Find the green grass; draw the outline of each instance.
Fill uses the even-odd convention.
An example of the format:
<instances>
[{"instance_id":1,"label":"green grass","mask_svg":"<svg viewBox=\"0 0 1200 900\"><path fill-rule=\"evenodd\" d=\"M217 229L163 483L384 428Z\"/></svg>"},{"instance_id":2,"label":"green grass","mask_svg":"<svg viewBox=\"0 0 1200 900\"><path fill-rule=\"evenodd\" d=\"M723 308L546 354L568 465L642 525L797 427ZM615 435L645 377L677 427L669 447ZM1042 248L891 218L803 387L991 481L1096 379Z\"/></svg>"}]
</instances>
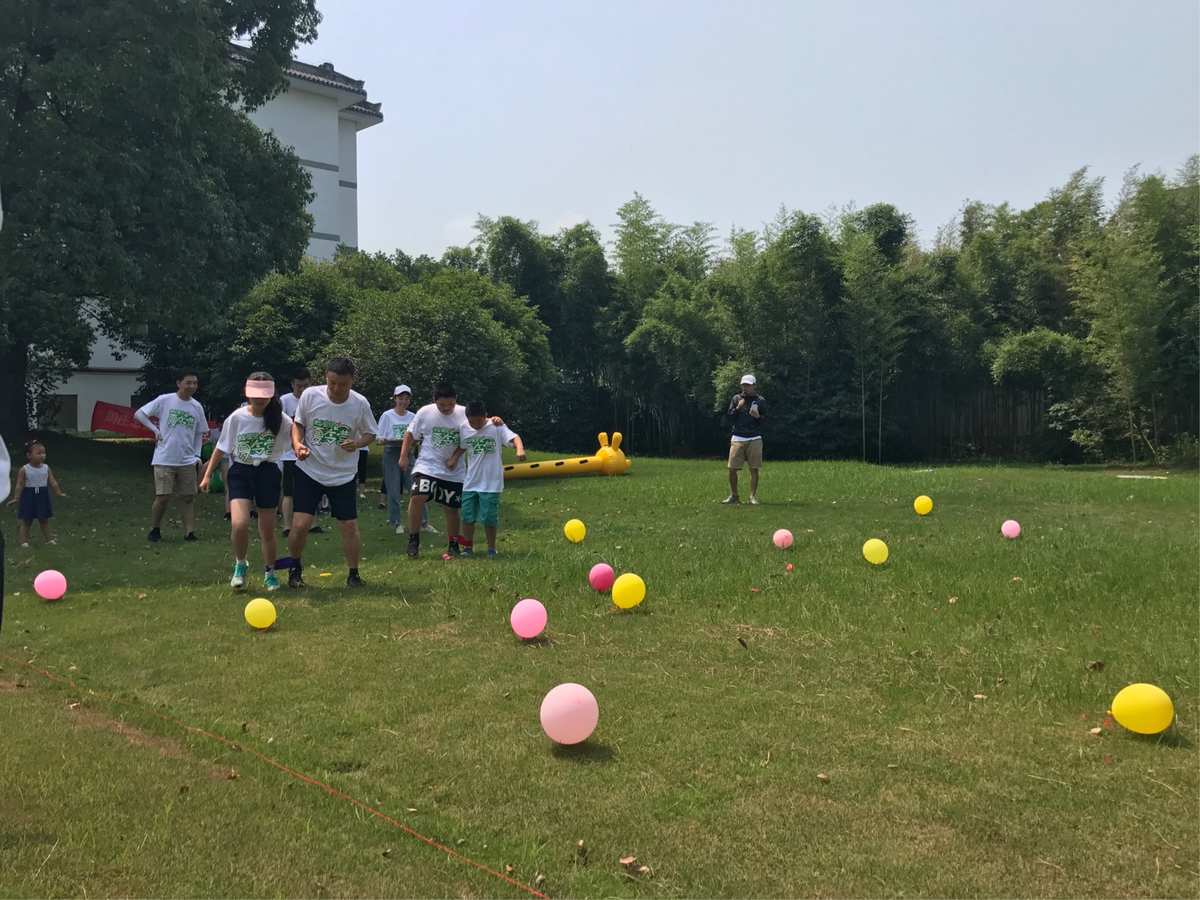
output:
<instances>
[{"instance_id":1,"label":"green grass","mask_svg":"<svg viewBox=\"0 0 1200 900\"><path fill-rule=\"evenodd\" d=\"M438 542L412 563L371 502L364 515L366 591L347 594L336 534L312 539L307 592L278 595L279 623L269 633L251 634L228 587L228 540L217 497L202 501L201 545L183 545L173 524L159 547L144 543L151 484L145 448L76 441L51 445L50 462L71 497L57 502L61 546L18 550L7 524L9 597L0 654L0 896L91 895L516 895L516 890L261 762L159 716L212 731L329 783L466 855L560 896L1067 896L1196 896L1200 888L1197 477L1126 481L1100 470L950 467L926 471L834 463L767 464L760 507L721 508L726 480L720 463L636 459L631 476L513 484L503 500L500 561L441 562ZM589 685L602 708L598 731L580 750L553 749L536 716L544 692L564 680ZM1113 694L1135 680L1157 683L1174 697L1178 723L1161 738L1139 738L1112 726L1095 738ZM586 569L598 559L644 576L649 596L635 612L620 614L586 586ZM522 596L538 596L550 610L549 639L522 646L507 628L507 610ZM29 583L44 567L62 568L72 583L64 602L38 603ZM872 535L890 544L888 565L868 567L859 548ZM576 515L590 527L584 545L567 544L560 525ZM652 868L651 877L630 877L617 862L626 853ZM795 531L796 546L782 553L769 540L779 526ZM934 514L918 519L910 507L918 492L935 498ZM1023 538L1005 542L998 527L1009 516L1022 521ZM25 666L28 661L79 685L51 683Z\"/></svg>"}]
</instances>

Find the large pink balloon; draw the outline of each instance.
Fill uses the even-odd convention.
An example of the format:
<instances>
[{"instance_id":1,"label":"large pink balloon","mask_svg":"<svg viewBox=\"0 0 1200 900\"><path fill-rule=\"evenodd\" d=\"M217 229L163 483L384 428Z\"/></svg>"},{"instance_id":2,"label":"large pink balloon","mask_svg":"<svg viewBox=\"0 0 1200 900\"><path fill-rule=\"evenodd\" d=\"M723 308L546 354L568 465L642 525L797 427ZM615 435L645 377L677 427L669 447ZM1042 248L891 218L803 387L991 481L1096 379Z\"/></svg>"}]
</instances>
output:
<instances>
[{"instance_id":1,"label":"large pink balloon","mask_svg":"<svg viewBox=\"0 0 1200 900\"><path fill-rule=\"evenodd\" d=\"M510 623L514 632L522 639L531 639L537 637L545 628L548 617L546 609L537 599L527 598L518 602L513 608L510 615Z\"/></svg>"},{"instance_id":2,"label":"large pink balloon","mask_svg":"<svg viewBox=\"0 0 1200 900\"><path fill-rule=\"evenodd\" d=\"M778 529L773 536L773 542L776 547L780 549L786 549L792 546L794 539L792 532L786 529Z\"/></svg>"},{"instance_id":3,"label":"large pink balloon","mask_svg":"<svg viewBox=\"0 0 1200 900\"><path fill-rule=\"evenodd\" d=\"M56 570L45 570L35 577L34 584L35 592L43 599L49 601L56 601L66 594L67 588L67 581L64 575Z\"/></svg>"},{"instance_id":4,"label":"large pink balloon","mask_svg":"<svg viewBox=\"0 0 1200 900\"><path fill-rule=\"evenodd\" d=\"M587 739L597 726L599 714L598 704L594 696L587 688L575 683L564 683L550 690L543 700L540 709L540 721L545 732L550 739L560 744L568 745L577 744Z\"/></svg>"},{"instance_id":5,"label":"large pink balloon","mask_svg":"<svg viewBox=\"0 0 1200 900\"><path fill-rule=\"evenodd\" d=\"M609 565L605 563L598 563L591 568L588 577L590 586L597 591L603 593L610 590L615 580L615 573L613 568Z\"/></svg>"},{"instance_id":6,"label":"large pink balloon","mask_svg":"<svg viewBox=\"0 0 1200 900\"><path fill-rule=\"evenodd\" d=\"M1017 521L1012 519L1004 521L1001 530L1004 537L1010 539L1015 539L1019 537L1021 532L1021 527Z\"/></svg>"}]
</instances>

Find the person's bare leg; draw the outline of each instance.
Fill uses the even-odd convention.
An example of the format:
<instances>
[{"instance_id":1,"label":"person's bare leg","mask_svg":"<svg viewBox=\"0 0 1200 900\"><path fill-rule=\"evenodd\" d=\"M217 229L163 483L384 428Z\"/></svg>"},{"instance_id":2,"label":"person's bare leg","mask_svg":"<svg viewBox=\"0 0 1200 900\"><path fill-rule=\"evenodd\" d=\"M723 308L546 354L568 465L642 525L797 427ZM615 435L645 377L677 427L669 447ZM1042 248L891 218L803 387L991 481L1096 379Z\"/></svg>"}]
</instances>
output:
<instances>
[{"instance_id":1,"label":"person's bare leg","mask_svg":"<svg viewBox=\"0 0 1200 900\"><path fill-rule=\"evenodd\" d=\"M231 502L231 543L236 563L247 561L251 500L238 499Z\"/></svg>"},{"instance_id":2,"label":"person's bare leg","mask_svg":"<svg viewBox=\"0 0 1200 900\"><path fill-rule=\"evenodd\" d=\"M751 497L757 497L757 492L759 477L759 469L755 468L750 468L750 493Z\"/></svg>"},{"instance_id":3,"label":"person's bare leg","mask_svg":"<svg viewBox=\"0 0 1200 900\"><path fill-rule=\"evenodd\" d=\"M454 540L459 533L461 526L461 517L460 510L446 506L444 509L448 540Z\"/></svg>"},{"instance_id":4,"label":"person's bare leg","mask_svg":"<svg viewBox=\"0 0 1200 900\"><path fill-rule=\"evenodd\" d=\"M181 508L185 535L194 532L195 528L195 496L181 496L179 500Z\"/></svg>"},{"instance_id":5,"label":"person's bare leg","mask_svg":"<svg viewBox=\"0 0 1200 900\"><path fill-rule=\"evenodd\" d=\"M156 529L160 528L163 519L170 500L170 495L157 495L154 500L152 506L152 517L151 522L152 528Z\"/></svg>"},{"instance_id":6,"label":"person's bare leg","mask_svg":"<svg viewBox=\"0 0 1200 900\"><path fill-rule=\"evenodd\" d=\"M282 497L281 505L282 523L284 529L290 530L293 510L293 498L289 496Z\"/></svg>"},{"instance_id":7,"label":"person's bare leg","mask_svg":"<svg viewBox=\"0 0 1200 900\"><path fill-rule=\"evenodd\" d=\"M29 543L30 537L30 531L31 521L22 520L19 520L18 532L19 534L19 543L23 545Z\"/></svg>"},{"instance_id":8,"label":"person's bare leg","mask_svg":"<svg viewBox=\"0 0 1200 900\"><path fill-rule=\"evenodd\" d=\"M737 499L738 493L738 470L731 468L728 471L731 496Z\"/></svg>"},{"instance_id":9,"label":"person's bare leg","mask_svg":"<svg viewBox=\"0 0 1200 900\"><path fill-rule=\"evenodd\" d=\"M361 538L358 526L357 520L346 520L338 523L341 534L343 552L348 568L355 569L359 567L361 544Z\"/></svg>"},{"instance_id":10,"label":"person's bare leg","mask_svg":"<svg viewBox=\"0 0 1200 900\"><path fill-rule=\"evenodd\" d=\"M468 545L473 546L474 541L475 527L476 529L475 523L463 523L462 527L463 531L461 536L467 539Z\"/></svg>"},{"instance_id":11,"label":"person's bare leg","mask_svg":"<svg viewBox=\"0 0 1200 900\"><path fill-rule=\"evenodd\" d=\"M408 511L408 531L409 535L419 534L422 522L423 513L425 509L427 498L425 495L415 493L410 495Z\"/></svg>"},{"instance_id":12,"label":"person's bare leg","mask_svg":"<svg viewBox=\"0 0 1200 900\"><path fill-rule=\"evenodd\" d=\"M260 541L260 547L264 564L267 569L274 569L277 556L277 539L275 531L277 517L275 508L258 508L258 529Z\"/></svg>"},{"instance_id":13,"label":"person's bare leg","mask_svg":"<svg viewBox=\"0 0 1200 900\"><path fill-rule=\"evenodd\" d=\"M43 538L47 543L54 541L54 536L50 528L50 524L49 519L40 519L39 522L40 527Z\"/></svg>"},{"instance_id":14,"label":"person's bare leg","mask_svg":"<svg viewBox=\"0 0 1200 900\"><path fill-rule=\"evenodd\" d=\"M301 560L309 533L314 521L314 515L294 511L292 523L288 539L289 554L293 560Z\"/></svg>"},{"instance_id":15,"label":"person's bare leg","mask_svg":"<svg viewBox=\"0 0 1200 900\"><path fill-rule=\"evenodd\" d=\"M497 526L489 525L485 525L485 533L489 551L493 552L496 550Z\"/></svg>"}]
</instances>

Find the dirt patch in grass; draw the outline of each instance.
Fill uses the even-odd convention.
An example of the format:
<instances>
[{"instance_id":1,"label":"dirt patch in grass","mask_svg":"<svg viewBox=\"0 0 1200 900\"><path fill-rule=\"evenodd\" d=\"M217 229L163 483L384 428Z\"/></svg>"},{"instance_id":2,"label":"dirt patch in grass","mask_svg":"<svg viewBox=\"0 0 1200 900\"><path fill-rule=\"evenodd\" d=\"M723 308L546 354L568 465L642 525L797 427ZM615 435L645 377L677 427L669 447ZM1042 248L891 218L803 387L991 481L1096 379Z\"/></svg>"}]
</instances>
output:
<instances>
[{"instance_id":1,"label":"dirt patch in grass","mask_svg":"<svg viewBox=\"0 0 1200 900\"><path fill-rule=\"evenodd\" d=\"M161 756L172 758L185 758L188 754L184 747L176 740L149 734L139 728L95 710L80 706L70 711L73 724L78 728L107 731L125 738L132 745L143 748L157 750Z\"/></svg>"}]
</instances>

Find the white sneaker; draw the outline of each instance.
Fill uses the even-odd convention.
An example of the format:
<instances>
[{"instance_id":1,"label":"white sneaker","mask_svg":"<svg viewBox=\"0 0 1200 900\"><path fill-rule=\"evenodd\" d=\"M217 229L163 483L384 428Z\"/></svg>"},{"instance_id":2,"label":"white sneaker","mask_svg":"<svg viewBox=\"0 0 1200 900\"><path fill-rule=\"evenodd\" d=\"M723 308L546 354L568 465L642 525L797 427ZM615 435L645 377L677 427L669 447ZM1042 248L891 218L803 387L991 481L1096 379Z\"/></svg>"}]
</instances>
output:
<instances>
[{"instance_id":1,"label":"white sneaker","mask_svg":"<svg viewBox=\"0 0 1200 900\"><path fill-rule=\"evenodd\" d=\"M749 497L749 501L750 505L759 505L759 501L755 495L751 494Z\"/></svg>"},{"instance_id":2,"label":"white sneaker","mask_svg":"<svg viewBox=\"0 0 1200 900\"><path fill-rule=\"evenodd\" d=\"M248 569L248 562L235 562L232 576L230 582L230 587L236 590L242 590L245 586Z\"/></svg>"},{"instance_id":3,"label":"white sneaker","mask_svg":"<svg viewBox=\"0 0 1200 900\"><path fill-rule=\"evenodd\" d=\"M738 496L730 494L725 500L721 501L723 505L736 505L740 503Z\"/></svg>"},{"instance_id":4,"label":"white sneaker","mask_svg":"<svg viewBox=\"0 0 1200 900\"><path fill-rule=\"evenodd\" d=\"M421 531L428 533L435 534L440 534L439 530L430 523L426 523L421 527Z\"/></svg>"},{"instance_id":5,"label":"white sneaker","mask_svg":"<svg viewBox=\"0 0 1200 900\"><path fill-rule=\"evenodd\" d=\"M395 528L395 535L402 535L406 533L406 529L405 529L404 525L397 525Z\"/></svg>"},{"instance_id":6,"label":"white sneaker","mask_svg":"<svg viewBox=\"0 0 1200 900\"><path fill-rule=\"evenodd\" d=\"M29 549L31 545L30 544L29 542L25 542L20 544L21 548L25 549Z\"/></svg>"}]
</instances>

